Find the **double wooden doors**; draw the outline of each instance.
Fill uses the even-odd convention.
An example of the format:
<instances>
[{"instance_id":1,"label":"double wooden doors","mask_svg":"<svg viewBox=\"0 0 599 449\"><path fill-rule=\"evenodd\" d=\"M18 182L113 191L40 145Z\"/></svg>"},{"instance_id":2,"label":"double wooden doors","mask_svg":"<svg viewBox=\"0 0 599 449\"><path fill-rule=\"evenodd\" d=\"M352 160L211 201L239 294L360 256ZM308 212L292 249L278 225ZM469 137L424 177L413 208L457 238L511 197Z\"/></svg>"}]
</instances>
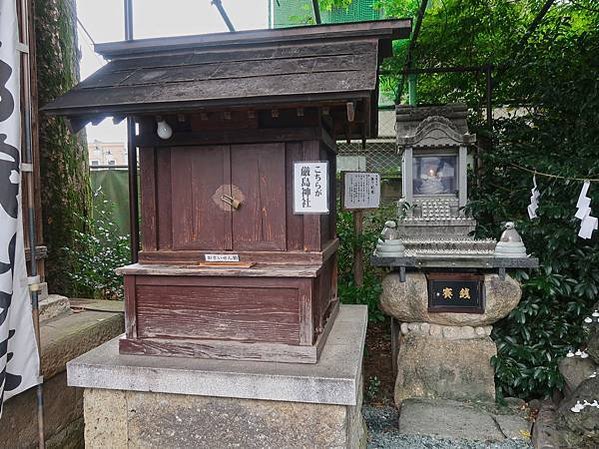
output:
<instances>
[{"instance_id":1,"label":"double wooden doors","mask_svg":"<svg viewBox=\"0 0 599 449\"><path fill-rule=\"evenodd\" d=\"M286 249L286 194L285 145L276 143L263 144L235 145L218 145L171 148L172 226L172 242L174 250L232 250L237 251L260 250L273 250L278 251Z\"/></svg>"}]
</instances>

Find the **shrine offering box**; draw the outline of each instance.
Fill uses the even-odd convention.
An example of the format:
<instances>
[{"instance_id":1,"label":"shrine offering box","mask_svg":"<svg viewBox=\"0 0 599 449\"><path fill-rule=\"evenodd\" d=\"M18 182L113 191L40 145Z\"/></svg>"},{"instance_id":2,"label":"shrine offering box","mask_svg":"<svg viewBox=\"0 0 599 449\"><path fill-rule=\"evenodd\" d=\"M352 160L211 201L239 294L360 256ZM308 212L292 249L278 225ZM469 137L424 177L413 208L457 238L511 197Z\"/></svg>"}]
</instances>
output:
<instances>
[{"instance_id":1,"label":"shrine offering box","mask_svg":"<svg viewBox=\"0 0 599 449\"><path fill-rule=\"evenodd\" d=\"M377 135L378 66L384 57L391 55L391 40L409 36L410 20L398 20L120 42L97 45L96 50L111 61L80 85L44 108L47 113L67 115L74 130L108 116L134 119L138 129L134 141L139 153L141 201L141 249L138 262L118 270L124 275L126 332L120 343L121 353L316 363L338 309L335 168L337 138L362 139Z\"/></svg>"}]
</instances>

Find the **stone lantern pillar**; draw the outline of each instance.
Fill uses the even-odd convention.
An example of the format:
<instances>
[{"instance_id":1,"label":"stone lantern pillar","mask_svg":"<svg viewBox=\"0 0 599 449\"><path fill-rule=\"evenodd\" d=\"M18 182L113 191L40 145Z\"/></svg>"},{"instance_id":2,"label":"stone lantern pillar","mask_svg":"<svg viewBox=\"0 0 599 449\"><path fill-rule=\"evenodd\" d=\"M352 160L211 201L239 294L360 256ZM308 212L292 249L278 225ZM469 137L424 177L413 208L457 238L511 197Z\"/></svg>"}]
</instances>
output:
<instances>
[{"instance_id":1,"label":"stone lantern pillar","mask_svg":"<svg viewBox=\"0 0 599 449\"><path fill-rule=\"evenodd\" d=\"M397 375L395 389L395 401L398 406L407 398L440 398L460 400L495 400L494 370L490 360L498 352L490 336L493 323L508 315L519 303L521 296L520 284L505 273L508 268L536 268L538 261L527 256L524 246L512 223L507 224L499 246L494 239L476 240L471 235L477 222L466 214L468 149L476 140L476 136L469 133L466 122L467 110L464 105L449 105L440 107L397 106L397 136L398 150L403 156L403 193L398 210L397 236L405 250L397 257L389 257L383 241L372 259L374 265L389 268L391 272L384 278L380 305L383 311L392 317L393 344Z\"/></svg>"}]
</instances>

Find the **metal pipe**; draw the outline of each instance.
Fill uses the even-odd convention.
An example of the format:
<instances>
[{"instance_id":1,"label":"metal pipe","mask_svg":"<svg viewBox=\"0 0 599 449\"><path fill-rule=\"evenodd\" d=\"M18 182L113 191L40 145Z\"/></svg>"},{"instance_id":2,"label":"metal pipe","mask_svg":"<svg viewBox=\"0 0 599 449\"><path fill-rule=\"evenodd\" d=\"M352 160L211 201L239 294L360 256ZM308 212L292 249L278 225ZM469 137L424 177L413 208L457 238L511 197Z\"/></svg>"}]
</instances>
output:
<instances>
[{"instance_id":1,"label":"metal pipe","mask_svg":"<svg viewBox=\"0 0 599 449\"><path fill-rule=\"evenodd\" d=\"M135 120L131 117L127 117L127 124L128 171L129 200L130 212L130 231L131 259L132 263L138 262L139 244L139 207L138 198L137 149L135 145ZM133 40L133 0L124 0L124 8L125 36L126 40Z\"/></svg>"},{"instance_id":2,"label":"metal pipe","mask_svg":"<svg viewBox=\"0 0 599 449\"><path fill-rule=\"evenodd\" d=\"M212 4L217 8L223 20L228 28L230 32L232 32L236 31L226 12L226 11L223 6L221 0L212 0Z\"/></svg>"},{"instance_id":3,"label":"metal pipe","mask_svg":"<svg viewBox=\"0 0 599 449\"><path fill-rule=\"evenodd\" d=\"M28 227L30 254L30 277L37 277L36 236L35 205L34 185L35 181L33 166L32 131L31 71L30 53L28 50L23 59L23 93L25 159L22 161L29 164L29 170L22 173L28 173L27 191L28 209ZM37 420L38 434L38 448L45 449L43 394L43 385L41 359L39 308L39 298L37 288L30 288L33 323L40 361L38 374L41 382L36 387ZM28 0L21 0L21 33L22 43L29 48L30 43L29 22L29 9Z\"/></svg>"},{"instance_id":4,"label":"metal pipe","mask_svg":"<svg viewBox=\"0 0 599 449\"><path fill-rule=\"evenodd\" d=\"M417 106L417 75L415 74L411 74L409 75L408 76L408 87L409 101L409 105L413 106Z\"/></svg>"},{"instance_id":5,"label":"metal pipe","mask_svg":"<svg viewBox=\"0 0 599 449\"><path fill-rule=\"evenodd\" d=\"M321 24L322 22L319 4L319 0L312 0L313 11L314 13L314 17L316 24Z\"/></svg>"},{"instance_id":6,"label":"metal pipe","mask_svg":"<svg viewBox=\"0 0 599 449\"><path fill-rule=\"evenodd\" d=\"M133 5L132 0L124 0L124 10L125 32L125 40L133 40Z\"/></svg>"},{"instance_id":7,"label":"metal pipe","mask_svg":"<svg viewBox=\"0 0 599 449\"><path fill-rule=\"evenodd\" d=\"M412 64L412 56L419 34L423 18L428 4L428 0L421 0L420 6L418 11L418 15L414 27L407 52L405 65L404 66L404 71L410 69ZM400 102L403 91L403 87L405 82L405 75L403 75L400 84L398 87L396 98L396 103Z\"/></svg>"}]
</instances>

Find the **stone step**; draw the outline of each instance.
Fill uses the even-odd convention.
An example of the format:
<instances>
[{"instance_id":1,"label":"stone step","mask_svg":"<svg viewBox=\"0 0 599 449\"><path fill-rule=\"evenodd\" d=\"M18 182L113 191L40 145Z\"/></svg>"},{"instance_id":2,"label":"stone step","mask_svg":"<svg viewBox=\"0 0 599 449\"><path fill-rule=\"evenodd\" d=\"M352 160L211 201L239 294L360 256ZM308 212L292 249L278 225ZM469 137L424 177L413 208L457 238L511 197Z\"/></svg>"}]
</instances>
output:
<instances>
[{"instance_id":1,"label":"stone step","mask_svg":"<svg viewBox=\"0 0 599 449\"><path fill-rule=\"evenodd\" d=\"M449 400L419 399L405 399L401 405L399 423L399 433L407 435L426 435L443 438L479 441L502 441L507 439L529 441L531 433L531 424L520 414L509 408L498 407L495 403L468 403Z\"/></svg>"}]
</instances>

